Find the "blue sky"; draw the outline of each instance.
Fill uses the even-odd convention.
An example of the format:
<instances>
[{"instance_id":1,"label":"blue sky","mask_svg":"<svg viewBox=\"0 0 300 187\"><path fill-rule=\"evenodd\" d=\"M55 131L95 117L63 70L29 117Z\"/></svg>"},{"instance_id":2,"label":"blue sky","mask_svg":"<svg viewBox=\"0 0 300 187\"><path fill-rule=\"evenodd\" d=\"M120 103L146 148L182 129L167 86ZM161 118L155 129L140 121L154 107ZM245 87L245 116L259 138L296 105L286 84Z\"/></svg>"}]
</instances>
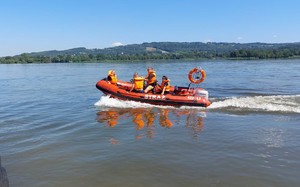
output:
<instances>
[{"instance_id":1,"label":"blue sky","mask_svg":"<svg viewBox=\"0 0 300 187\"><path fill-rule=\"evenodd\" d=\"M181 42L236 42L240 43L259 42L275 43L292 42L300 42L300 0L188 0L82 0L0 0L0 56L16 55L26 52L34 52L48 50L63 50L77 47L96 48L103 48L110 47L116 44L131 44L147 42L158 42L162 41Z\"/></svg>"}]
</instances>

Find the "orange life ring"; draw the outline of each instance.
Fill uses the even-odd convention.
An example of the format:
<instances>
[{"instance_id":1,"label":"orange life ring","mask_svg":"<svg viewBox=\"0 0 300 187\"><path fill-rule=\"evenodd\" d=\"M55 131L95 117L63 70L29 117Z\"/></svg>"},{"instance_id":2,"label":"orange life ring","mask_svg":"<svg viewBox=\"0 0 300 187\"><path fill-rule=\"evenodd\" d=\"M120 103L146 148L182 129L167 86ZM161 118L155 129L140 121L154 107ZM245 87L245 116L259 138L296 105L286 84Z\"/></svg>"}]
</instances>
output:
<instances>
[{"instance_id":1,"label":"orange life ring","mask_svg":"<svg viewBox=\"0 0 300 187\"><path fill-rule=\"evenodd\" d=\"M206 74L204 70L202 69L195 68L191 70L188 75L188 80L189 78L190 82L197 84L201 83L202 82L203 82L206 77ZM200 75L201 73L201 77Z\"/></svg>"}]
</instances>

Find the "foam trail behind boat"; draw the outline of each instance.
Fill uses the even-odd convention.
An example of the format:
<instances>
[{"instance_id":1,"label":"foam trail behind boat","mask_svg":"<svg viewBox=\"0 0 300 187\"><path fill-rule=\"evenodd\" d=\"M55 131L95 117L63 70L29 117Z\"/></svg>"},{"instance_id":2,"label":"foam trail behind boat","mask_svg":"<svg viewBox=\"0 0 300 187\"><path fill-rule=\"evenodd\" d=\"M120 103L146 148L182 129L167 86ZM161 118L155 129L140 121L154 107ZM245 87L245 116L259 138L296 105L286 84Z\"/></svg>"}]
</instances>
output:
<instances>
[{"instance_id":1,"label":"foam trail behind boat","mask_svg":"<svg viewBox=\"0 0 300 187\"><path fill-rule=\"evenodd\" d=\"M112 98L111 98L108 96L102 96L99 101L94 104L95 106L104 107L108 107L125 108L145 108L158 107L150 104L144 103L143 103L132 101L124 101ZM171 107L165 106L158 106L161 108L169 108Z\"/></svg>"},{"instance_id":2,"label":"foam trail behind boat","mask_svg":"<svg viewBox=\"0 0 300 187\"><path fill-rule=\"evenodd\" d=\"M262 96L244 97L240 97L226 98L225 100L212 102L212 104L207 108L210 109L237 109L249 111L264 111L277 112L296 113L300 113L300 95L275 95L273 96Z\"/></svg>"}]
</instances>

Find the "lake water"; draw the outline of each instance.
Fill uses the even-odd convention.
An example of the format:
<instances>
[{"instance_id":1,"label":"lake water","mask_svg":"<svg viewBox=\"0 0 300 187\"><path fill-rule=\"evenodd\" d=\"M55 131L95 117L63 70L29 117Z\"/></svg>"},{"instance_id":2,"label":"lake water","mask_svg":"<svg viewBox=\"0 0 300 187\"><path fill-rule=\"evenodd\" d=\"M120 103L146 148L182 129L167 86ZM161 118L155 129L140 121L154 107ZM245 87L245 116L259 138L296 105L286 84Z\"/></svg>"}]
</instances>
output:
<instances>
[{"instance_id":1,"label":"lake water","mask_svg":"<svg viewBox=\"0 0 300 187\"><path fill-rule=\"evenodd\" d=\"M0 65L0 155L2 159L2 166L6 168L11 187L50 187L59 186L70 187L95 186L156 187L207 186L250 187L257 186L266 187L299 186L300 182L300 60L231 61L158 61L119 63L96 63ZM108 98L95 88L95 83L106 75L108 70L115 69L119 79L130 80L135 71L145 76L147 66L152 66L156 69L158 77L166 75L171 79L171 84L184 86L188 84L187 73L194 67L200 66L207 72L207 78L201 85L209 92L212 105L207 108L181 107L183 108L161 107L127 101L120 101Z\"/></svg>"}]
</instances>

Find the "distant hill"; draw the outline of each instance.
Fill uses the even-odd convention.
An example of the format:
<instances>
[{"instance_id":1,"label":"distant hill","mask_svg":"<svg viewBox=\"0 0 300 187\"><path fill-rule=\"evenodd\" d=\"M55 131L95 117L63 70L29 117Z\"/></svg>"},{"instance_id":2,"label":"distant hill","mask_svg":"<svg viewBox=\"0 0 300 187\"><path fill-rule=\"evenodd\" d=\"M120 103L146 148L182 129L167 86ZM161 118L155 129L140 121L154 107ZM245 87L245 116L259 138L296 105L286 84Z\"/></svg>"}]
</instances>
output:
<instances>
[{"instance_id":1,"label":"distant hill","mask_svg":"<svg viewBox=\"0 0 300 187\"><path fill-rule=\"evenodd\" d=\"M148 60L171 59L213 59L217 58L226 59L266 59L289 58L300 58L300 42L294 43L240 43L210 42L206 43L200 42L152 42L150 43L134 44L108 48L100 49L87 49L82 47L59 51L57 50L45 51L39 52L25 53L11 57L4 57L0 58L0 63L33 63L82 62L120 61Z\"/></svg>"},{"instance_id":2,"label":"distant hill","mask_svg":"<svg viewBox=\"0 0 300 187\"><path fill-rule=\"evenodd\" d=\"M89 54L96 55L98 54L111 55L130 54L128 55L136 54L155 53L159 54L166 53L192 52L198 51L211 53L211 52L220 54L234 51L243 50L268 50L272 49L279 50L277 49L287 48L300 49L300 42L296 43L243 43L245 44L238 43L210 42L206 43L200 42L153 42L151 43L134 44L115 47L100 49L87 49L83 47L64 50L59 51L55 50L39 52L28 53L29 56L47 56L54 57L60 55L76 55Z\"/></svg>"},{"instance_id":3,"label":"distant hill","mask_svg":"<svg viewBox=\"0 0 300 187\"><path fill-rule=\"evenodd\" d=\"M40 52L36 52L28 53L29 56L48 56L52 57L60 55L77 55L89 53L88 54L91 52L91 49L87 49L83 47L78 47L80 48L76 48L65 50L59 50L61 51L56 50L44 51Z\"/></svg>"}]
</instances>

